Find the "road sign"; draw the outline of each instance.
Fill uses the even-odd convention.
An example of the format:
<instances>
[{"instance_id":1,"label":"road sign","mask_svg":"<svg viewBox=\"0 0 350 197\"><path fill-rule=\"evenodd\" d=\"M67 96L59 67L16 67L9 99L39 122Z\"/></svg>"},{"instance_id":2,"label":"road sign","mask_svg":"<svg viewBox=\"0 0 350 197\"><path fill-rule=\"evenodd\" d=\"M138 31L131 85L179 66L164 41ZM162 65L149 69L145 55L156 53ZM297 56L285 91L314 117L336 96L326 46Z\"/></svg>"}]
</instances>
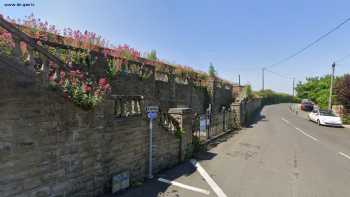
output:
<instances>
[{"instance_id":1,"label":"road sign","mask_svg":"<svg viewBox=\"0 0 350 197\"><path fill-rule=\"evenodd\" d=\"M157 106L147 106L146 109L147 112L157 112L155 113L159 112L159 107Z\"/></svg>"},{"instance_id":2,"label":"road sign","mask_svg":"<svg viewBox=\"0 0 350 197\"><path fill-rule=\"evenodd\" d=\"M157 115L157 113L155 112L149 112L148 111L147 116L150 120L152 120L156 119Z\"/></svg>"},{"instance_id":3,"label":"road sign","mask_svg":"<svg viewBox=\"0 0 350 197\"><path fill-rule=\"evenodd\" d=\"M159 111L159 107L157 106L148 106L147 108L146 106L147 116L150 119L149 124L150 124L149 126L150 130L149 135L149 174L148 176L150 179L153 178L152 169L153 165L152 161L153 153L153 149L155 148L153 144L153 126L152 121L157 118L157 114Z\"/></svg>"}]
</instances>

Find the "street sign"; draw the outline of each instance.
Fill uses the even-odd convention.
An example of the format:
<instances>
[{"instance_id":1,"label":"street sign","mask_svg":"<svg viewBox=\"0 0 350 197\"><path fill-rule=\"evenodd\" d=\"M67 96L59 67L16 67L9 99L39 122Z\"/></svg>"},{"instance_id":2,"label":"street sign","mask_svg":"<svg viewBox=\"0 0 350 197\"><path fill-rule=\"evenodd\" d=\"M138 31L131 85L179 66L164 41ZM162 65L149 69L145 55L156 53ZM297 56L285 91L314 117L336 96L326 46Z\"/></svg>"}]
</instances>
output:
<instances>
[{"instance_id":1,"label":"street sign","mask_svg":"<svg viewBox=\"0 0 350 197\"><path fill-rule=\"evenodd\" d=\"M206 115L201 115L200 118L200 131L201 133L205 133L207 125Z\"/></svg>"},{"instance_id":2,"label":"street sign","mask_svg":"<svg viewBox=\"0 0 350 197\"><path fill-rule=\"evenodd\" d=\"M112 193L114 194L129 187L130 184L129 173L130 172L126 171L116 175L113 175L112 180Z\"/></svg>"},{"instance_id":3,"label":"street sign","mask_svg":"<svg viewBox=\"0 0 350 197\"><path fill-rule=\"evenodd\" d=\"M159 111L159 107L157 106L148 106L147 108L146 106L147 116L150 119L149 124L150 131L149 134L149 167L148 174L149 172L148 178L152 179L153 178L152 169L153 165L152 161L153 155L153 149L155 148L153 144L153 125L152 121L157 118L157 114Z\"/></svg>"},{"instance_id":4,"label":"street sign","mask_svg":"<svg viewBox=\"0 0 350 197\"><path fill-rule=\"evenodd\" d=\"M156 119L157 115L157 113L155 112L149 112L148 111L147 116L150 120L152 120Z\"/></svg>"},{"instance_id":5,"label":"street sign","mask_svg":"<svg viewBox=\"0 0 350 197\"><path fill-rule=\"evenodd\" d=\"M159 107L157 106L147 106L146 109L147 112L157 112L155 113L159 112Z\"/></svg>"}]
</instances>

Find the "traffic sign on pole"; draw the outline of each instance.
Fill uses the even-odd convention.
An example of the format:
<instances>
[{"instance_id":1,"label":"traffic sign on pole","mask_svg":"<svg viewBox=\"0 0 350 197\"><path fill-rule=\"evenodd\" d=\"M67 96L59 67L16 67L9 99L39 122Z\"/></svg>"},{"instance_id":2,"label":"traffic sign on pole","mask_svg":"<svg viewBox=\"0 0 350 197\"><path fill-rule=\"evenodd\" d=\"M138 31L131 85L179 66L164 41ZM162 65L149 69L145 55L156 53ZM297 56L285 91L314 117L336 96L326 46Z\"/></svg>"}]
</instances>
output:
<instances>
[{"instance_id":1,"label":"traffic sign on pole","mask_svg":"<svg viewBox=\"0 0 350 197\"><path fill-rule=\"evenodd\" d=\"M150 122L149 123L150 132L149 135L149 173L148 178L152 179L153 177L152 169L153 163L152 165L153 149L153 120L157 118L157 114L159 111L159 107L157 106L148 106L147 108L146 106L147 116L148 117Z\"/></svg>"},{"instance_id":2,"label":"traffic sign on pole","mask_svg":"<svg viewBox=\"0 0 350 197\"><path fill-rule=\"evenodd\" d=\"M155 112L149 112L148 111L147 116L150 120L152 120L156 119L157 115L157 113Z\"/></svg>"}]
</instances>

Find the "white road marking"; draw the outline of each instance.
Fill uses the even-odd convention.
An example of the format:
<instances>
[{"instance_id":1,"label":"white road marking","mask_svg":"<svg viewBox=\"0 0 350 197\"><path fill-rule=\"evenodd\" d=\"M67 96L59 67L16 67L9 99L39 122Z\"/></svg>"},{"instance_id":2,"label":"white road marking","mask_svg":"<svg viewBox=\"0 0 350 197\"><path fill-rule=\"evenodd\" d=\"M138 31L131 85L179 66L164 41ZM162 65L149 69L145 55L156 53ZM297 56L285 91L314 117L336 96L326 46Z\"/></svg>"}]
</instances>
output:
<instances>
[{"instance_id":1,"label":"white road marking","mask_svg":"<svg viewBox=\"0 0 350 197\"><path fill-rule=\"evenodd\" d=\"M162 178L159 178L158 181L166 183L172 185L186 189L197 192L208 195L211 193L207 190L202 189L187 185L174 181L167 180Z\"/></svg>"},{"instance_id":2,"label":"white road marking","mask_svg":"<svg viewBox=\"0 0 350 197\"><path fill-rule=\"evenodd\" d=\"M290 124L290 122L284 118L280 118L283 119L281 120L288 124Z\"/></svg>"},{"instance_id":3,"label":"white road marking","mask_svg":"<svg viewBox=\"0 0 350 197\"><path fill-rule=\"evenodd\" d=\"M192 159L191 158L191 163L194 165L201 175L206 181L216 194L219 197L227 197L225 193L222 190L209 175L196 160Z\"/></svg>"},{"instance_id":4,"label":"white road marking","mask_svg":"<svg viewBox=\"0 0 350 197\"><path fill-rule=\"evenodd\" d=\"M308 134L302 130L296 127L295 128L295 129L302 133L304 135L314 140L314 141L318 141L318 139Z\"/></svg>"},{"instance_id":5,"label":"white road marking","mask_svg":"<svg viewBox=\"0 0 350 197\"><path fill-rule=\"evenodd\" d=\"M297 130L303 134L304 135L314 140L315 141L319 141L318 139L308 134L302 130L300 128L296 127L289 122L289 121L284 118L280 118L283 119L281 120L292 126ZM342 152L338 152L338 154L350 160L350 156Z\"/></svg>"},{"instance_id":6,"label":"white road marking","mask_svg":"<svg viewBox=\"0 0 350 197\"><path fill-rule=\"evenodd\" d=\"M281 120L290 125L293 126L293 127L304 135L314 140L314 141L318 141L318 139L308 134L302 130L300 128L296 127L287 120L285 118L281 118Z\"/></svg>"},{"instance_id":7,"label":"white road marking","mask_svg":"<svg viewBox=\"0 0 350 197\"><path fill-rule=\"evenodd\" d=\"M301 133L306 136L314 140L314 141L318 141L318 139L308 134L304 131L293 125L287 120L285 118L281 118L283 121L292 126ZM348 159L350 159L350 156L342 152L338 152L338 154Z\"/></svg>"},{"instance_id":8,"label":"white road marking","mask_svg":"<svg viewBox=\"0 0 350 197\"><path fill-rule=\"evenodd\" d=\"M350 156L342 152L338 152L338 154L343 156L348 159L350 159Z\"/></svg>"}]
</instances>

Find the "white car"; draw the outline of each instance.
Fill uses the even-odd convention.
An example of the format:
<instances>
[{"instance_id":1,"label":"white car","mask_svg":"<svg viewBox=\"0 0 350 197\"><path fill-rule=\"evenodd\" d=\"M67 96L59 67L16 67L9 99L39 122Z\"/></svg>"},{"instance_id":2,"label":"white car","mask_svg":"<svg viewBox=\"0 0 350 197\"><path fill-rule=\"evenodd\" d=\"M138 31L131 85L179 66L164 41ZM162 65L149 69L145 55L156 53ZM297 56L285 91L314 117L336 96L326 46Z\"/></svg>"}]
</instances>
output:
<instances>
[{"instance_id":1,"label":"white car","mask_svg":"<svg viewBox=\"0 0 350 197\"><path fill-rule=\"evenodd\" d=\"M327 110L322 110L316 109L311 112L308 114L309 120L316 122L318 125L335 126L342 127L342 123L341 118L336 115L333 111Z\"/></svg>"}]
</instances>

